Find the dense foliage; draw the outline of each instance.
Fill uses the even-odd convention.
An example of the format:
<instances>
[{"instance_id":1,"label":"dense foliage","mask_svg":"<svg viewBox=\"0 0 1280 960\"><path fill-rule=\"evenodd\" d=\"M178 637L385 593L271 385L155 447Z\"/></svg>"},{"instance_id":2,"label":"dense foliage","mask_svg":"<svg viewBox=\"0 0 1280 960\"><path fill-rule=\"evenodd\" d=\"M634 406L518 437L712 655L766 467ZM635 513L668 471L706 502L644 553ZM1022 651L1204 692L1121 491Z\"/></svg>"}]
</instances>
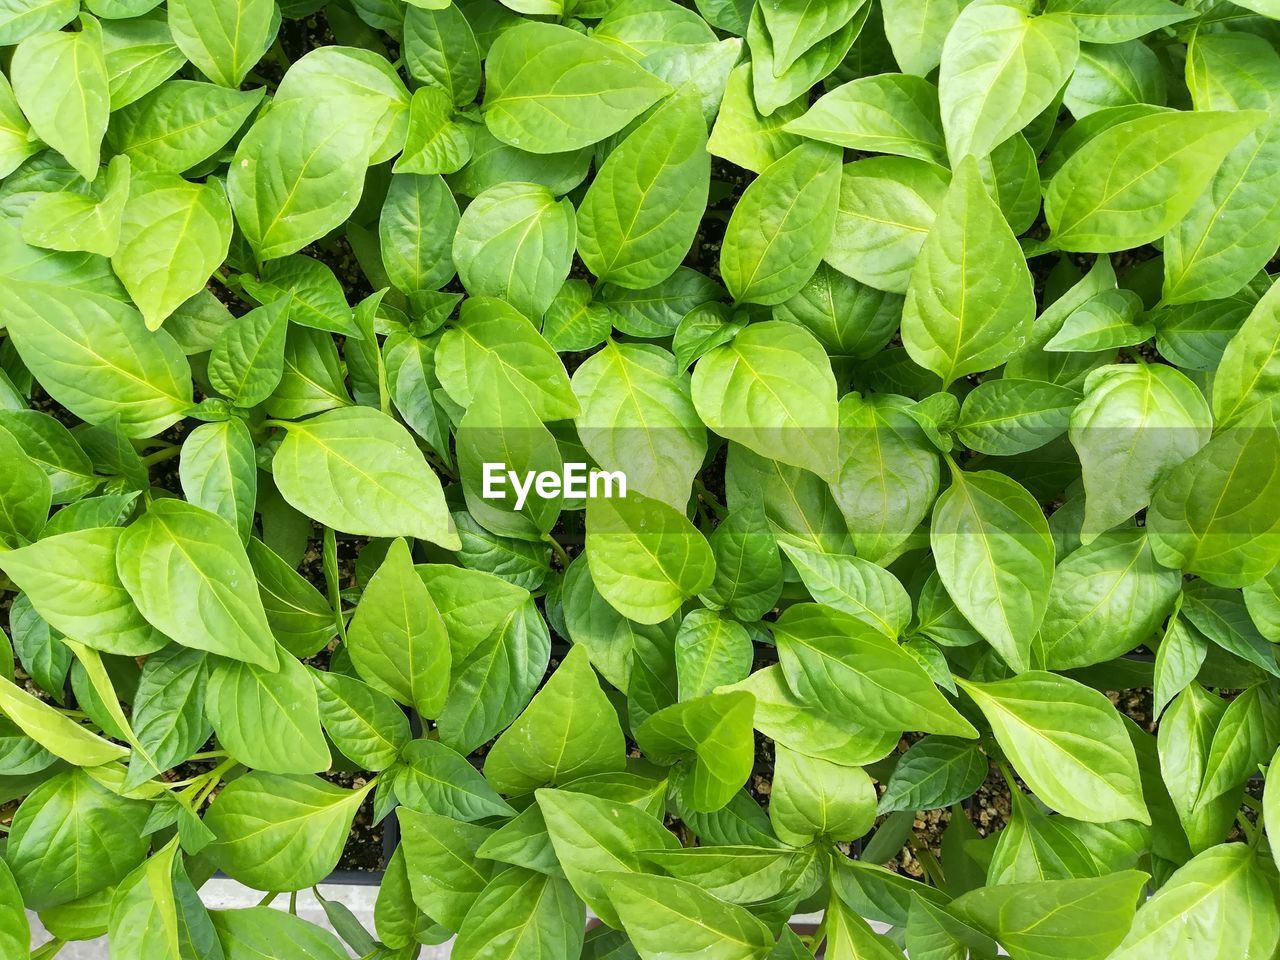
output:
<instances>
[{"instance_id":1,"label":"dense foliage","mask_svg":"<svg viewBox=\"0 0 1280 960\"><path fill-rule=\"evenodd\" d=\"M4 0L0 19L0 567L9 638L0 643L0 956L28 957L27 907L58 937L33 956L109 932L113 960L401 959L455 934L458 960L796 960L824 946L830 960L1017 958L1021 960L1265 960L1278 954L1277 794L1260 778L1280 743L1280 295L1266 271L1280 240L1280 3L1263 0L332 0ZM338 865L353 823L395 815L401 836L379 890L375 930L327 903L340 939L280 908L209 912L196 891L216 870L271 894L311 888ZM626 490L566 491L552 482L577 463L626 476ZM796 933L787 919L820 910L822 925Z\"/></svg>"}]
</instances>

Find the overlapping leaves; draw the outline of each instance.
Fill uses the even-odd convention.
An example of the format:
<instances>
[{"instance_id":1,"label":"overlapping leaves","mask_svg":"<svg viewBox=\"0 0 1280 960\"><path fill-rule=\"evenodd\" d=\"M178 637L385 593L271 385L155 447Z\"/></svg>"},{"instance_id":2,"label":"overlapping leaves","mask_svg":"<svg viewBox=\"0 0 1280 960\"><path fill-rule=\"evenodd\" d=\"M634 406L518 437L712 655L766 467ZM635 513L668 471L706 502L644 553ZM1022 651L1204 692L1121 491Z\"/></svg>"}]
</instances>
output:
<instances>
[{"instance_id":1,"label":"overlapping leaves","mask_svg":"<svg viewBox=\"0 0 1280 960\"><path fill-rule=\"evenodd\" d=\"M109 935L113 959L406 958L455 934L454 955L471 958L805 958L945 958L1233 960L1277 951L1276 787L1259 783L1280 745L1280 301L1268 270L1280 245L1280 37L1271 0L825 0L214 0L12 0L0 16L0 569L8 635L0 645L0 955L30 955L29 908L60 941ZM215 869L269 893L308 888L339 865L351 827L396 813L403 839L386 866L371 931L339 904L323 905L341 939L282 910L208 911L198 890ZM982 788L1009 791L1009 818L979 836L964 804ZM911 833L920 810L950 820L940 845ZM788 917L825 907L821 934L796 935Z\"/></svg>"}]
</instances>

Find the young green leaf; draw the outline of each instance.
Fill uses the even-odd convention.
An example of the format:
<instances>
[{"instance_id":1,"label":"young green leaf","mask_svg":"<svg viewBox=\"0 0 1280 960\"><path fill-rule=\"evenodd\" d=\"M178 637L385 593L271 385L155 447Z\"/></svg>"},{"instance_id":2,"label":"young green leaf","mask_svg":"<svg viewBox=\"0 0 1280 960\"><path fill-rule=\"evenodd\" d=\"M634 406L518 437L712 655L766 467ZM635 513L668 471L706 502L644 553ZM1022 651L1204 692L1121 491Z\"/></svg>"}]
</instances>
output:
<instances>
[{"instance_id":1,"label":"young green leaf","mask_svg":"<svg viewBox=\"0 0 1280 960\"><path fill-rule=\"evenodd\" d=\"M443 707L449 688L451 652L447 630L427 587L414 570L410 549L402 538L395 541L366 587L348 631L347 648L358 674L375 688L418 711L424 717L437 717Z\"/></svg>"},{"instance_id":2,"label":"young green leaf","mask_svg":"<svg viewBox=\"0 0 1280 960\"><path fill-rule=\"evenodd\" d=\"M1033 284L1015 238L997 204L990 197L973 160L960 163L912 271L903 312L903 342L914 361L938 374L945 386L967 374L994 368L1015 354L1026 341L1035 312Z\"/></svg>"},{"instance_id":3,"label":"young green leaf","mask_svg":"<svg viewBox=\"0 0 1280 960\"><path fill-rule=\"evenodd\" d=\"M721 248L720 269L731 296L738 302L773 304L784 302L798 292L815 272L828 247L835 221L835 201L840 184L839 150L820 143L804 143L769 166L745 191L735 206Z\"/></svg>"},{"instance_id":4,"label":"young green leaf","mask_svg":"<svg viewBox=\"0 0 1280 960\"><path fill-rule=\"evenodd\" d=\"M447 549L459 546L444 500L440 483L406 429L385 414L362 406L333 410L303 422L287 424L285 437L272 460L273 477L282 497L297 509L336 529L372 536L391 536L406 534L440 544Z\"/></svg>"},{"instance_id":5,"label":"young green leaf","mask_svg":"<svg viewBox=\"0 0 1280 960\"><path fill-rule=\"evenodd\" d=\"M1041 507L1025 489L1005 475L990 471L967 473L952 466L952 484L936 502L930 532L930 542L935 554L940 578L959 610L1014 670L1020 672L1029 668L1031 639L1044 617L1054 573L1054 546Z\"/></svg>"},{"instance_id":6,"label":"young green leaf","mask_svg":"<svg viewBox=\"0 0 1280 960\"><path fill-rule=\"evenodd\" d=\"M484 772L491 785L510 796L525 794L537 787L566 784L581 777L624 768L625 746L616 713L601 688L584 649L575 646L531 703L494 744L486 756Z\"/></svg>"},{"instance_id":7,"label":"young green leaf","mask_svg":"<svg viewBox=\"0 0 1280 960\"><path fill-rule=\"evenodd\" d=\"M646 289L666 279L680 264L692 244L708 194L711 162L706 153L706 133L697 103L691 96L676 94L611 152L584 197L577 212L577 248L585 264L599 279L633 289Z\"/></svg>"},{"instance_id":8,"label":"young green leaf","mask_svg":"<svg viewBox=\"0 0 1280 960\"><path fill-rule=\"evenodd\" d=\"M990 724L997 740L1019 774L1044 801L1060 813L1090 822L1107 822L1114 819L1131 819L1149 823L1133 747L1118 714L1105 696L1070 679L1041 671L1028 671L1010 680L982 683L957 679L963 690L971 696Z\"/></svg>"},{"instance_id":9,"label":"young green leaf","mask_svg":"<svg viewBox=\"0 0 1280 960\"><path fill-rule=\"evenodd\" d=\"M606 44L555 24L526 22L502 34L490 49L485 66L485 121L491 133L502 142L536 154L551 154L586 147L614 134L668 92L670 87Z\"/></svg>"},{"instance_id":10,"label":"young green leaf","mask_svg":"<svg viewBox=\"0 0 1280 960\"><path fill-rule=\"evenodd\" d=\"M1046 193L1045 216L1052 230L1052 240L1060 249L1105 252L1133 248L1165 234L1190 208L1199 194L1205 189L1224 158L1241 139L1260 126L1266 115L1258 111L1166 111L1116 124L1084 143L1053 176Z\"/></svg>"}]
</instances>

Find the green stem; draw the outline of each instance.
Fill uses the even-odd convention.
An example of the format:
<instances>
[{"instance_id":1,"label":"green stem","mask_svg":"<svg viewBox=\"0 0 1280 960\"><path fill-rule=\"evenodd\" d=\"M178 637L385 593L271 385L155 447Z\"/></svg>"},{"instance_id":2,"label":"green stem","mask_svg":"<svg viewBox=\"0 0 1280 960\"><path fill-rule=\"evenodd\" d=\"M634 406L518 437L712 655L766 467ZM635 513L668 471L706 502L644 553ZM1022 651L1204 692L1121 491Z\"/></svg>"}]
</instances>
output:
<instances>
[{"instance_id":1,"label":"green stem","mask_svg":"<svg viewBox=\"0 0 1280 960\"><path fill-rule=\"evenodd\" d=\"M694 483L694 489L699 498L700 502L704 503L709 507L719 520L723 521L728 515L728 511L715 495L708 490L701 480L695 478Z\"/></svg>"},{"instance_id":2,"label":"green stem","mask_svg":"<svg viewBox=\"0 0 1280 960\"><path fill-rule=\"evenodd\" d=\"M945 890L946 886L945 877L941 864L927 844L920 843L916 837L910 836L907 842L909 847L917 858L926 874L937 888Z\"/></svg>"},{"instance_id":3,"label":"green stem","mask_svg":"<svg viewBox=\"0 0 1280 960\"><path fill-rule=\"evenodd\" d=\"M443 460L433 451L429 450L425 450L424 455L433 469L438 473L443 475L453 482L457 482L458 478L456 473L445 464Z\"/></svg>"},{"instance_id":4,"label":"green stem","mask_svg":"<svg viewBox=\"0 0 1280 960\"><path fill-rule=\"evenodd\" d=\"M1248 841L1250 847L1256 847L1261 838L1261 831L1253 825L1245 814L1241 813L1236 815L1236 821Z\"/></svg>"},{"instance_id":5,"label":"green stem","mask_svg":"<svg viewBox=\"0 0 1280 960\"><path fill-rule=\"evenodd\" d=\"M572 561L562 546L550 533L543 534L543 540L548 543L559 560L563 568L567 570Z\"/></svg>"},{"instance_id":6,"label":"green stem","mask_svg":"<svg viewBox=\"0 0 1280 960\"><path fill-rule=\"evenodd\" d=\"M181 445L171 445L141 458L142 465L149 467L153 465L167 460L181 453Z\"/></svg>"},{"instance_id":7,"label":"green stem","mask_svg":"<svg viewBox=\"0 0 1280 960\"><path fill-rule=\"evenodd\" d=\"M179 794L180 799L189 801L191 808L196 811L218 785L223 775L239 763L234 757L227 757L212 770L193 779L190 785Z\"/></svg>"},{"instance_id":8,"label":"green stem","mask_svg":"<svg viewBox=\"0 0 1280 960\"><path fill-rule=\"evenodd\" d=\"M336 532L327 526L324 531L323 552L323 563L329 600L334 611L336 628L341 640L345 645L347 639L345 620L342 611L341 589L337 561Z\"/></svg>"}]
</instances>

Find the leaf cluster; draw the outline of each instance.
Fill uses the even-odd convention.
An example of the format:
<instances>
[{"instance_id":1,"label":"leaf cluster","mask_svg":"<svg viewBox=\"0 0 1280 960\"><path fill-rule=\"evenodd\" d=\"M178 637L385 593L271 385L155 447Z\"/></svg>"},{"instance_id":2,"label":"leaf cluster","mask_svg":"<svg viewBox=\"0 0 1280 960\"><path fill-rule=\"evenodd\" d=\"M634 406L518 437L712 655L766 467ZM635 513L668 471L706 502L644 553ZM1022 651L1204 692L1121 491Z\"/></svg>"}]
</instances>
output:
<instances>
[{"instance_id":1,"label":"leaf cluster","mask_svg":"<svg viewBox=\"0 0 1280 960\"><path fill-rule=\"evenodd\" d=\"M0 713L0 957L52 958L65 942L108 935L113 960L408 960L451 937L458 960L798 960L987 960L1263 960L1280 945L1279 789L1261 776L1280 754L1280 290L1269 275L1280 243L1280 3L1258 0L86 0L7 0L0 4ZM383 874L372 931L340 903L322 901L334 934L282 909L208 910L198 890L217 871L271 895L314 888L339 865L353 825L396 817L401 839ZM626 479L626 490L584 496L563 484L489 491L491 464L519 475L557 476L581 465ZM1008 819L974 822L971 797L1006 789ZM940 845L913 827L922 811L947 823ZM32 950L27 910L56 938ZM788 919L818 910L823 922L799 936Z\"/></svg>"}]
</instances>

